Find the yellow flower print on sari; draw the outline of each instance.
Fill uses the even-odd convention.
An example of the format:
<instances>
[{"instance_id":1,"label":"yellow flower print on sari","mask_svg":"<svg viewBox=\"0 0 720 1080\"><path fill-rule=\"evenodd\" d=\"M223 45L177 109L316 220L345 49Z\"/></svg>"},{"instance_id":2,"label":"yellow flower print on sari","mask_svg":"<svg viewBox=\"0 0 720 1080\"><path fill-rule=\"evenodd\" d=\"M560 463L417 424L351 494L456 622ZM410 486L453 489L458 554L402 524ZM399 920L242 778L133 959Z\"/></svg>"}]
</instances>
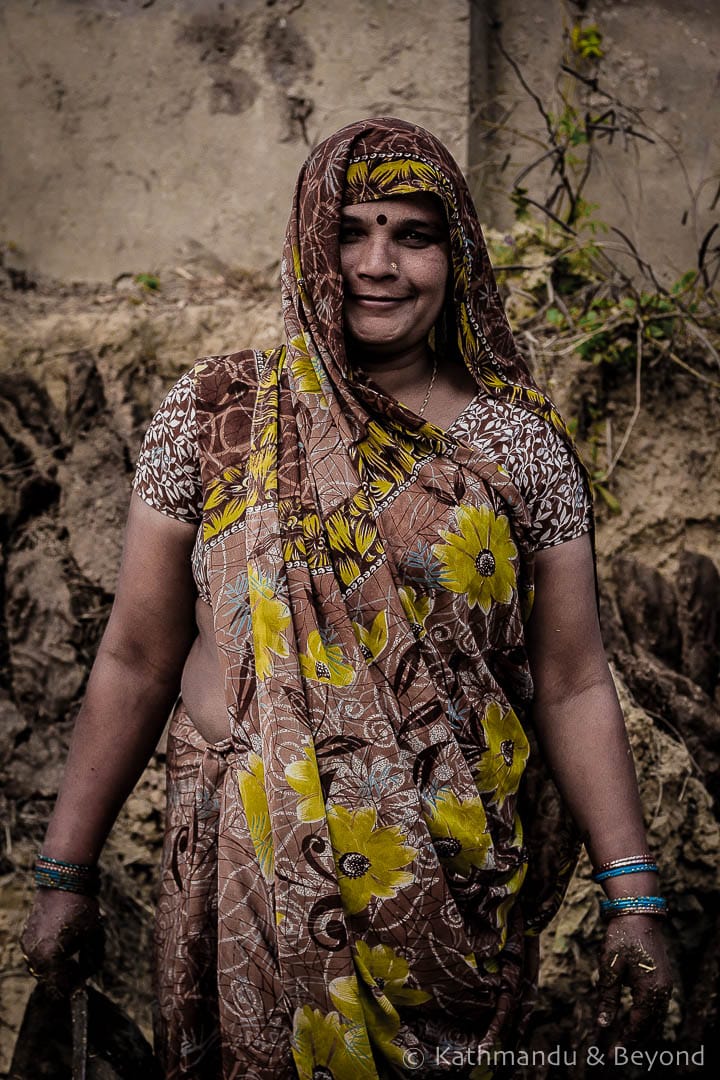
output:
<instances>
[{"instance_id":1,"label":"yellow flower print on sari","mask_svg":"<svg viewBox=\"0 0 720 1080\"><path fill-rule=\"evenodd\" d=\"M255 484L254 492L261 492L264 496L277 489L277 447L275 443L268 440L250 450L248 461L248 474L253 480Z\"/></svg>"},{"instance_id":2,"label":"yellow flower print on sari","mask_svg":"<svg viewBox=\"0 0 720 1080\"><path fill-rule=\"evenodd\" d=\"M425 818L437 854L442 864L451 870L467 877L473 867L483 868L487 861L487 856L492 844L491 836L487 830L487 820L482 801L479 797L460 800L448 789L441 789L436 796Z\"/></svg>"},{"instance_id":3,"label":"yellow flower print on sari","mask_svg":"<svg viewBox=\"0 0 720 1080\"><path fill-rule=\"evenodd\" d=\"M283 557L286 563L304 562L306 557L306 549L303 531L303 511L298 499L283 499L278 502L278 513L283 546Z\"/></svg>"},{"instance_id":4,"label":"yellow flower print on sari","mask_svg":"<svg viewBox=\"0 0 720 1080\"><path fill-rule=\"evenodd\" d=\"M305 337L301 334L292 339L291 344L296 354L291 363L291 370L300 390L317 396L320 407L326 409L328 404L320 379L314 358L309 352Z\"/></svg>"},{"instance_id":5,"label":"yellow flower print on sari","mask_svg":"<svg viewBox=\"0 0 720 1080\"><path fill-rule=\"evenodd\" d=\"M507 936L507 922L509 913L515 902L526 875L527 869L527 864L522 864L509 880L506 884L507 896L499 905L497 909L497 917L498 925L501 931L501 935L499 943L499 950L505 947Z\"/></svg>"},{"instance_id":6,"label":"yellow flower print on sari","mask_svg":"<svg viewBox=\"0 0 720 1080\"><path fill-rule=\"evenodd\" d=\"M292 763L285 768L285 776L288 783L300 796L297 807L297 817L299 821L312 822L322 820L325 816L325 806L317 763L315 749L312 744L306 744L304 748L305 760L300 759Z\"/></svg>"},{"instance_id":7,"label":"yellow flower print on sari","mask_svg":"<svg viewBox=\"0 0 720 1080\"><path fill-rule=\"evenodd\" d=\"M248 505L252 505L257 499L248 496L248 479L245 467L231 466L209 484L204 504L206 517L203 523L203 539L207 541L224 531L228 527L243 519Z\"/></svg>"},{"instance_id":8,"label":"yellow flower print on sari","mask_svg":"<svg viewBox=\"0 0 720 1080\"><path fill-rule=\"evenodd\" d=\"M357 1056L372 1062L371 1042L383 1056L402 1064L402 1049L392 1043L400 1028L400 1019L397 1012L386 997L375 998L364 987L360 986L355 974L334 979L330 984L329 989L332 1002L338 1010L351 1024L348 1043Z\"/></svg>"},{"instance_id":9,"label":"yellow flower print on sari","mask_svg":"<svg viewBox=\"0 0 720 1080\"><path fill-rule=\"evenodd\" d=\"M510 707L505 712L498 702L492 702L487 709L482 723L487 744L476 771L476 780L479 791L492 794L492 801L502 806L508 795L516 793L529 755L529 742L515 713Z\"/></svg>"},{"instance_id":10,"label":"yellow flower print on sari","mask_svg":"<svg viewBox=\"0 0 720 1080\"><path fill-rule=\"evenodd\" d=\"M350 515L346 510L332 512L325 522L327 536L342 583L346 586L351 585L367 567L372 564L381 552L376 525L370 515Z\"/></svg>"},{"instance_id":11,"label":"yellow flower print on sari","mask_svg":"<svg viewBox=\"0 0 720 1080\"><path fill-rule=\"evenodd\" d=\"M403 1050L392 1041L399 1032L401 1022L398 1008L422 1004L432 998L430 994L406 985L410 972L408 962L388 946L380 944L372 948L360 939L356 944L355 962L357 974L338 978L329 985L332 1002L341 1014L360 1029L364 1026L369 1034L371 1043L382 1056L399 1065L403 1065Z\"/></svg>"},{"instance_id":12,"label":"yellow flower print on sari","mask_svg":"<svg viewBox=\"0 0 720 1080\"><path fill-rule=\"evenodd\" d=\"M268 880L272 878L274 866L274 856L269 811L264 779L264 768L262 760L256 753L250 752L247 759L248 771L241 769L238 773L238 786L247 822L248 829L263 876Z\"/></svg>"},{"instance_id":13,"label":"yellow flower print on sari","mask_svg":"<svg viewBox=\"0 0 720 1080\"><path fill-rule=\"evenodd\" d=\"M263 499L277 490L278 438L278 376L284 356L284 351L277 364L267 364L260 379L253 421L254 432L252 445L248 457L248 467L249 489L258 499Z\"/></svg>"},{"instance_id":14,"label":"yellow flower print on sari","mask_svg":"<svg viewBox=\"0 0 720 1080\"><path fill-rule=\"evenodd\" d=\"M460 314L458 335L462 354L466 362L471 361L477 357L478 351L478 344L475 331L470 321L468 307L463 302L460 306L459 316Z\"/></svg>"},{"instance_id":15,"label":"yellow flower print on sari","mask_svg":"<svg viewBox=\"0 0 720 1080\"><path fill-rule=\"evenodd\" d=\"M286 350L284 346L276 363L265 363L258 387L258 395L255 407L254 425L256 433L256 445L277 445L279 386L279 376L284 364Z\"/></svg>"},{"instance_id":16,"label":"yellow flower print on sari","mask_svg":"<svg viewBox=\"0 0 720 1080\"><path fill-rule=\"evenodd\" d=\"M356 943L356 967L364 983L372 989L380 991L396 1008L421 1004L431 999L431 995L425 991L407 986L407 981L410 975L410 968L406 959L398 954L389 945L379 944L372 948L359 939Z\"/></svg>"},{"instance_id":17,"label":"yellow flower print on sari","mask_svg":"<svg viewBox=\"0 0 720 1080\"><path fill-rule=\"evenodd\" d=\"M429 191L439 195L443 193L443 178L435 167L423 161L404 157L371 165L365 160L357 161L350 164L347 170L345 184L348 202L365 202L391 195L412 194L418 191Z\"/></svg>"},{"instance_id":18,"label":"yellow flower print on sari","mask_svg":"<svg viewBox=\"0 0 720 1080\"><path fill-rule=\"evenodd\" d=\"M469 1075L469 1080L494 1080L495 1073L492 1067L488 1064L483 1063L475 1066Z\"/></svg>"},{"instance_id":19,"label":"yellow flower print on sari","mask_svg":"<svg viewBox=\"0 0 720 1080\"><path fill-rule=\"evenodd\" d=\"M354 446L354 456L361 480L368 481L372 492L374 484L384 480L390 483L391 489L404 482L412 472L416 462L413 442L400 431L392 427L384 428L374 420L367 423L367 435Z\"/></svg>"},{"instance_id":20,"label":"yellow flower print on sari","mask_svg":"<svg viewBox=\"0 0 720 1080\"><path fill-rule=\"evenodd\" d=\"M314 512L309 512L304 514L302 521L302 526L304 542L304 549L307 556L308 566L313 570L327 569L331 565L328 551L328 547L322 522L318 514Z\"/></svg>"},{"instance_id":21,"label":"yellow flower print on sari","mask_svg":"<svg viewBox=\"0 0 720 1080\"><path fill-rule=\"evenodd\" d=\"M333 851L338 871L338 883L344 908L350 914L357 914L367 906L372 896L387 898L395 896L397 890L413 882L414 874L403 869L411 863L417 854L417 850L407 844L407 838L396 825L376 827L377 814L374 807L366 806L353 812L342 806L334 806L328 812L327 817Z\"/></svg>"},{"instance_id":22,"label":"yellow flower print on sari","mask_svg":"<svg viewBox=\"0 0 720 1080\"><path fill-rule=\"evenodd\" d=\"M300 1080L317 1080L322 1077L331 1080L356 1080L358 1073L357 1067L348 1052L346 1043L349 1027L342 1023L336 1011L325 1015L319 1010L306 1005L295 1010L293 1022L292 1049L293 1058Z\"/></svg>"},{"instance_id":23,"label":"yellow flower print on sari","mask_svg":"<svg viewBox=\"0 0 720 1080\"><path fill-rule=\"evenodd\" d=\"M419 596L412 586L398 588L398 594L416 640L420 640L426 636L426 621L433 607L433 599L429 596Z\"/></svg>"},{"instance_id":24,"label":"yellow flower print on sari","mask_svg":"<svg viewBox=\"0 0 720 1080\"><path fill-rule=\"evenodd\" d=\"M468 305L464 300L459 307L459 321L460 325L458 337L461 353L467 363L474 363L475 368L479 368L479 373L484 385L491 391L503 390L507 385L493 367L491 361L486 358L484 353L480 353L478 339L470 317Z\"/></svg>"},{"instance_id":25,"label":"yellow flower print on sari","mask_svg":"<svg viewBox=\"0 0 720 1080\"><path fill-rule=\"evenodd\" d=\"M289 609L283 601L275 597L272 584L249 569L248 582L256 672L260 679L267 679L273 673L273 654L282 657L289 656L289 644L283 633L291 621Z\"/></svg>"},{"instance_id":26,"label":"yellow flower print on sari","mask_svg":"<svg viewBox=\"0 0 720 1080\"><path fill-rule=\"evenodd\" d=\"M308 304L308 299L304 281L299 248L297 244L292 244L293 269L299 297L303 304Z\"/></svg>"},{"instance_id":27,"label":"yellow flower print on sari","mask_svg":"<svg viewBox=\"0 0 720 1080\"><path fill-rule=\"evenodd\" d=\"M489 507L460 505L456 512L459 533L449 532L441 533L447 544L434 544L433 551L443 567L441 582L450 591L466 595L469 608L479 606L483 612L488 613L493 601L505 604L510 603L516 584L516 577L513 561L518 553L511 536L508 519L503 515L496 515Z\"/></svg>"},{"instance_id":28,"label":"yellow flower print on sari","mask_svg":"<svg viewBox=\"0 0 720 1080\"><path fill-rule=\"evenodd\" d=\"M358 622L352 621L353 628L361 653L368 664L378 659L388 643L388 622L386 610L382 610L375 617L369 629Z\"/></svg>"},{"instance_id":29,"label":"yellow flower print on sari","mask_svg":"<svg viewBox=\"0 0 720 1080\"><path fill-rule=\"evenodd\" d=\"M443 188L438 171L431 165L424 162L410 158L400 158L394 160L386 161L375 166L371 173L371 181L374 186L382 188L383 194L411 194L418 190L426 190L439 194Z\"/></svg>"},{"instance_id":30,"label":"yellow flower print on sari","mask_svg":"<svg viewBox=\"0 0 720 1080\"><path fill-rule=\"evenodd\" d=\"M319 630L312 630L308 637L308 648L307 653L299 653L299 659L301 672L307 679L327 685L340 686L349 686L354 680L354 672L352 666L344 661L344 657L341 646L324 642Z\"/></svg>"}]
</instances>

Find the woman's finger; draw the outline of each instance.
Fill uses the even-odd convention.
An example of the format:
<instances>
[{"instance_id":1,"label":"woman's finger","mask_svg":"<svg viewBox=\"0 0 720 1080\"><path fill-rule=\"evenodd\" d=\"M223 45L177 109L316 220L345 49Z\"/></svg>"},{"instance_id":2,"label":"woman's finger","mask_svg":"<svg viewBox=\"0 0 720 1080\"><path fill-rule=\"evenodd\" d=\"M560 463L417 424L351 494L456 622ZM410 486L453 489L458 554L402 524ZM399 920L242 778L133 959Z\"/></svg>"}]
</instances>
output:
<instances>
[{"instance_id":1,"label":"woman's finger","mask_svg":"<svg viewBox=\"0 0 720 1080\"><path fill-rule=\"evenodd\" d=\"M643 980L632 986L633 1002L628 1019L627 1030L627 1040L630 1045L646 1043L653 1037L660 1035L664 1019L666 1015L671 994L671 988L651 980Z\"/></svg>"},{"instance_id":2,"label":"woman's finger","mask_svg":"<svg viewBox=\"0 0 720 1080\"><path fill-rule=\"evenodd\" d=\"M616 1017L619 1005L622 983L622 974L623 964L621 955L618 950L602 953L599 970L599 997L597 1013L597 1024L600 1029L607 1030L613 1023Z\"/></svg>"}]
</instances>

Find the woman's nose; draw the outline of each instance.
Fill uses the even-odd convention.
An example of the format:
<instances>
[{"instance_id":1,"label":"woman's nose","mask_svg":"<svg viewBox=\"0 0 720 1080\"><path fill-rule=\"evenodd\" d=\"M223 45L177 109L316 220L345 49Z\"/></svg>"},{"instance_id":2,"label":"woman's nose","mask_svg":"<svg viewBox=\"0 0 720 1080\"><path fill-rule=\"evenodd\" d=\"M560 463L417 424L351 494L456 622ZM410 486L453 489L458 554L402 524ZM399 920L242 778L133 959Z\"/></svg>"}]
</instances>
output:
<instances>
[{"instance_id":1,"label":"woman's nose","mask_svg":"<svg viewBox=\"0 0 720 1080\"><path fill-rule=\"evenodd\" d=\"M367 237L361 247L355 271L361 276L381 277L394 275L395 271L392 262L392 253L387 239L381 235L374 237Z\"/></svg>"}]
</instances>

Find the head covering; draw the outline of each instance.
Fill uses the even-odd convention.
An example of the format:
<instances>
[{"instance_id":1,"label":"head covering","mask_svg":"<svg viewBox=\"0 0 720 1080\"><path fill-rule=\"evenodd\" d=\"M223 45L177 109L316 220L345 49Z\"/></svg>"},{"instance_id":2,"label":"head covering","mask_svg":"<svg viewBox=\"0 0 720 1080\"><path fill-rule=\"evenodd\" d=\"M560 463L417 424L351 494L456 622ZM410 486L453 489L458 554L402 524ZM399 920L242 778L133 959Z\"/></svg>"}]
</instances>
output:
<instances>
[{"instance_id":1,"label":"head covering","mask_svg":"<svg viewBox=\"0 0 720 1080\"><path fill-rule=\"evenodd\" d=\"M351 376L346 359L343 331L339 239L341 206L424 192L440 197L448 221L452 260L452 322L456 328L458 352L478 384L496 396L518 401L547 418L567 438L568 432L556 409L535 383L515 343L504 310L473 201L461 171L444 144L422 127L399 119L383 117L348 125L319 145L306 161L298 178L285 243L282 280L285 323L289 341L302 348L298 338L308 334L328 379L334 386ZM389 408L391 414L411 424L405 410Z\"/></svg>"},{"instance_id":2,"label":"head covering","mask_svg":"<svg viewBox=\"0 0 720 1080\"><path fill-rule=\"evenodd\" d=\"M385 117L350 125L317 146L300 171L281 265L285 344L264 354L260 380L253 375L257 353L210 359L196 369L198 417L205 491L204 534L210 549L210 588L239 765L239 787L262 878L272 893L278 927L271 960L293 1019L293 1053L301 1078L323 1066L336 1077L377 1077L414 1047L429 1053L451 1038L474 1050L507 1041L525 991L523 924L516 898L525 877L527 858L516 795L529 747L518 716L533 693L522 629L533 595L527 508L511 478L498 465L350 373L343 336L339 230L342 204L424 191L440 196L448 217L453 267L452 321L458 333L458 352L482 389L517 402L565 432L555 408L537 388L514 344L493 277L476 213L460 170L440 142L419 126ZM254 652L248 657L243 634L249 621Z\"/></svg>"}]
</instances>

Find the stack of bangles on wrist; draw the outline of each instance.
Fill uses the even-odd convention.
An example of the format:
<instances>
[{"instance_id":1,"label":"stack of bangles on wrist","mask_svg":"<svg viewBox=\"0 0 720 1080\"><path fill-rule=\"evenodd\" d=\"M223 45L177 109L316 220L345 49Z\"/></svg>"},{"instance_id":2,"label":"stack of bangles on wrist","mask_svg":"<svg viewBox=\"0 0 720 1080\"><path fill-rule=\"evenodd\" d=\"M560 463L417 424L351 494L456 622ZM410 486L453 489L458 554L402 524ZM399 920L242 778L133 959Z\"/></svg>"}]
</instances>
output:
<instances>
[{"instance_id":1,"label":"stack of bangles on wrist","mask_svg":"<svg viewBox=\"0 0 720 1080\"><path fill-rule=\"evenodd\" d=\"M34 868L34 879L37 887L55 889L90 896L96 895L99 888L99 872L97 866L90 864L78 864L64 861L40 855L36 861Z\"/></svg>"},{"instance_id":2,"label":"stack of bangles on wrist","mask_svg":"<svg viewBox=\"0 0 720 1080\"><path fill-rule=\"evenodd\" d=\"M607 918L623 915L634 914L667 915L667 902L663 897L643 895L639 896L626 896L600 901L600 914ZM658 867L651 855L645 854L608 861L597 868L592 876L593 881L600 883L613 878L635 873L648 872L657 873Z\"/></svg>"}]
</instances>

